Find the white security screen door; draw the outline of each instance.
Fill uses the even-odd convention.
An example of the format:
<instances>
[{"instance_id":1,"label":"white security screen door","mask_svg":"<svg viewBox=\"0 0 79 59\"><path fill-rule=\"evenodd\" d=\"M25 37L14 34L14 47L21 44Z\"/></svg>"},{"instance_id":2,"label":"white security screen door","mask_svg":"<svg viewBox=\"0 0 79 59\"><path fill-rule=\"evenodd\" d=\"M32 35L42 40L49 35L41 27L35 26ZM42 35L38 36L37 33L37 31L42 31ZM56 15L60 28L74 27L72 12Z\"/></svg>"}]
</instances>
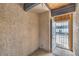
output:
<instances>
[{"instance_id":1,"label":"white security screen door","mask_svg":"<svg viewBox=\"0 0 79 59\"><path fill-rule=\"evenodd\" d=\"M69 31L68 22L69 24L68 19L67 21L55 22L55 27L56 25L55 30L55 35L56 45L57 47L69 49Z\"/></svg>"}]
</instances>

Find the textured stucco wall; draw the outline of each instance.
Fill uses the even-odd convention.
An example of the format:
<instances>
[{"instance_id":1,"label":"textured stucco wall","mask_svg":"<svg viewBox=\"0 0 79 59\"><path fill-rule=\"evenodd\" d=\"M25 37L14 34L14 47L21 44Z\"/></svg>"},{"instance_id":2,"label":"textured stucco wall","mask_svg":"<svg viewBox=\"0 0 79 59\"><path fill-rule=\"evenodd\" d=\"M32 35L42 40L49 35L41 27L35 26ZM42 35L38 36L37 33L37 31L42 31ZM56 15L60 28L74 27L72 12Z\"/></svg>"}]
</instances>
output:
<instances>
[{"instance_id":1,"label":"textured stucco wall","mask_svg":"<svg viewBox=\"0 0 79 59\"><path fill-rule=\"evenodd\" d=\"M39 18L37 14L28 12L25 12L22 7L18 4L0 4L0 55L27 55L31 53L36 50L39 46Z\"/></svg>"},{"instance_id":2,"label":"textured stucco wall","mask_svg":"<svg viewBox=\"0 0 79 59\"><path fill-rule=\"evenodd\" d=\"M40 17L40 22L39 20L40 24L39 23L40 27L39 25L40 29L39 27L40 32L39 34L40 42L40 48L42 48L48 51L50 51L50 41L49 34L50 36L49 31L49 22L50 18L50 14L47 10L47 12L41 13L39 17Z\"/></svg>"},{"instance_id":3,"label":"textured stucco wall","mask_svg":"<svg viewBox=\"0 0 79 59\"><path fill-rule=\"evenodd\" d=\"M75 53L78 57L79 55L79 3L77 4L76 5L76 15L75 19L76 27L76 32L75 30L76 35L75 46Z\"/></svg>"}]
</instances>

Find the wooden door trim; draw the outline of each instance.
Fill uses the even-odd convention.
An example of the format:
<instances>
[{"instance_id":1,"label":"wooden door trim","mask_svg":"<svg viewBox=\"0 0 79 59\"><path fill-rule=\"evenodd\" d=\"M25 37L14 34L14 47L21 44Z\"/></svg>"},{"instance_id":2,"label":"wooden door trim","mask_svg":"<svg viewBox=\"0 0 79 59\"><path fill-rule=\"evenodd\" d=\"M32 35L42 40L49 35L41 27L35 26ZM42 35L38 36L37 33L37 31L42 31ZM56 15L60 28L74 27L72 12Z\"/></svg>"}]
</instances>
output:
<instances>
[{"instance_id":1,"label":"wooden door trim","mask_svg":"<svg viewBox=\"0 0 79 59\"><path fill-rule=\"evenodd\" d=\"M73 51L73 14L70 14L69 17L70 17L69 24L69 32L70 32L69 36L70 42L69 46L71 51Z\"/></svg>"},{"instance_id":2,"label":"wooden door trim","mask_svg":"<svg viewBox=\"0 0 79 59\"><path fill-rule=\"evenodd\" d=\"M71 12L70 14L66 14L59 16L54 17L56 22L64 21L68 20L69 22L69 47L72 52L73 50L73 14Z\"/></svg>"}]
</instances>

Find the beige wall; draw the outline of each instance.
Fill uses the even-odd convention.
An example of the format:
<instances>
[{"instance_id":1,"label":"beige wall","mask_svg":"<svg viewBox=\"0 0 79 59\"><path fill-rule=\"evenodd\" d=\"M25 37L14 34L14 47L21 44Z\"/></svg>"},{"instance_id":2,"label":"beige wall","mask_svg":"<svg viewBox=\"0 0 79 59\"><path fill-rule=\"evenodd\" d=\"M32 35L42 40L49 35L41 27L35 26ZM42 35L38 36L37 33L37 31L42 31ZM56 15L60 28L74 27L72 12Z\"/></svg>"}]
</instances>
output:
<instances>
[{"instance_id":1,"label":"beige wall","mask_svg":"<svg viewBox=\"0 0 79 59\"><path fill-rule=\"evenodd\" d=\"M40 24L39 28L40 26L39 30L40 28L40 34L39 32L40 37L39 35L40 39L40 48L42 48L48 51L50 50L50 39L49 34L50 36L49 31L49 22L50 18L50 14L47 10L47 12L41 13L40 16L40 21L38 22L40 22L39 26Z\"/></svg>"},{"instance_id":2,"label":"beige wall","mask_svg":"<svg viewBox=\"0 0 79 59\"><path fill-rule=\"evenodd\" d=\"M76 23L75 26L76 24L75 33L76 33L75 36L75 53L78 57L79 55L79 3L77 3L76 6L76 10L75 23Z\"/></svg>"},{"instance_id":3,"label":"beige wall","mask_svg":"<svg viewBox=\"0 0 79 59\"><path fill-rule=\"evenodd\" d=\"M28 13L24 11L22 7L18 4L0 4L0 55L27 55L31 53L37 49L39 48L39 18L37 14L28 12ZM44 27L44 26L48 26L48 23L46 21L46 23L42 20L40 20L44 22L46 25L47 23L47 25L42 26L45 28L43 29L47 29L47 30L44 31L46 32L45 35L47 35L48 35L47 33L48 31L48 28ZM48 36L46 38L45 37L44 35L44 39L46 39L47 41L45 42L48 44L47 42ZM46 45L45 45L41 47L44 47L45 46L46 49ZM46 17L45 19L48 21Z\"/></svg>"}]
</instances>

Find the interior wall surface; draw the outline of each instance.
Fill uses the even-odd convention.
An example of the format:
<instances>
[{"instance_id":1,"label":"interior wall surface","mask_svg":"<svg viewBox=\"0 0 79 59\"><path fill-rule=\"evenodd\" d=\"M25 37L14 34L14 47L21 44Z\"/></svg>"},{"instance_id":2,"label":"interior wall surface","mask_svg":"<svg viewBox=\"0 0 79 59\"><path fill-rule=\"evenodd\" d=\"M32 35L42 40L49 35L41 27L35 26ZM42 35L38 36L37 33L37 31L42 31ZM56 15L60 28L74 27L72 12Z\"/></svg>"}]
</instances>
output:
<instances>
[{"instance_id":1,"label":"interior wall surface","mask_svg":"<svg viewBox=\"0 0 79 59\"><path fill-rule=\"evenodd\" d=\"M75 37L76 37L75 40L75 53L78 57L79 55L79 19L78 21L79 17L79 3L77 3L76 6L76 14L75 21L76 25L75 23L76 27L75 25L76 29L75 27L75 34L76 32Z\"/></svg>"},{"instance_id":2,"label":"interior wall surface","mask_svg":"<svg viewBox=\"0 0 79 59\"><path fill-rule=\"evenodd\" d=\"M15 3L10 4L6 3L8 4L0 4L0 55L16 55L14 56L19 55L28 55L33 52L37 49L39 48L39 19L38 14L30 12L25 12L20 4L13 4ZM45 27L46 28L43 28L45 26L43 25L43 27L41 28L46 29L47 29L47 30L43 30L44 32L42 33L46 32L45 35L47 35L49 35L47 34L48 30L49 29ZM48 37L48 36L46 38L44 36L44 39L46 39L47 41L46 41L47 44L45 45L41 47L45 47L46 49L46 45L48 45L48 44L47 42L48 41ZM48 21L46 18L44 18L44 20L42 20L40 20L44 22L46 25L47 23L46 27L47 25L48 27L48 23L46 21L46 23L44 21L45 19L47 20ZM49 17L47 15L44 17ZM43 45L43 42L42 43Z\"/></svg>"},{"instance_id":3,"label":"interior wall surface","mask_svg":"<svg viewBox=\"0 0 79 59\"><path fill-rule=\"evenodd\" d=\"M40 44L40 48L42 48L47 51L50 51L50 12L48 11L41 13L39 17L40 18L39 23L39 32Z\"/></svg>"}]
</instances>

